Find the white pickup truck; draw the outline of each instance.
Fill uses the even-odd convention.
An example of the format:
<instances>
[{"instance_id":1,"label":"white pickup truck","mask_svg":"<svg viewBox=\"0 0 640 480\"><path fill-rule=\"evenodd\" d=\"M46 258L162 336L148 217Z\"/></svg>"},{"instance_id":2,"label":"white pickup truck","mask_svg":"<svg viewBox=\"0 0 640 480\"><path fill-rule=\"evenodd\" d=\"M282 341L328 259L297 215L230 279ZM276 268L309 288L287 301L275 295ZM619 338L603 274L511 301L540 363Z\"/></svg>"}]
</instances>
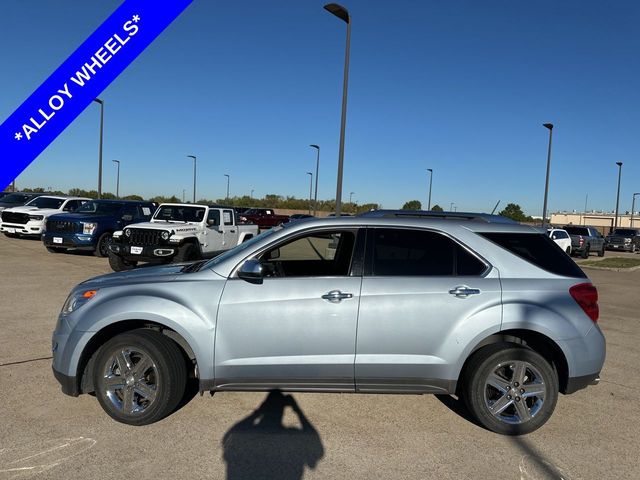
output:
<instances>
[{"instance_id":1,"label":"white pickup truck","mask_svg":"<svg viewBox=\"0 0 640 480\"><path fill-rule=\"evenodd\" d=\"M258 235L258 227L254 225L238 225L236 212L231 208L194 204L168 204L159 205L150 222L132 224L119 231L114 232L112 242L109 246L109 264L115 272L134 268L139 262L158 263L183 262L212 257Z\"/></svg>"}]
</instances>

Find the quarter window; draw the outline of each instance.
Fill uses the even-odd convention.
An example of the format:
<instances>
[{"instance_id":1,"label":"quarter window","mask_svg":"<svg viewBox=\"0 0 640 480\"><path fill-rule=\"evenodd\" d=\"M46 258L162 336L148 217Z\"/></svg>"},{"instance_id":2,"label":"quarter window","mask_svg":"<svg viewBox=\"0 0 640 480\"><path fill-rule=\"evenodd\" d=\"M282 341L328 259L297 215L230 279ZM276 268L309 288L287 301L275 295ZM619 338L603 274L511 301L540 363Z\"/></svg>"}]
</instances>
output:
<instances>
[{"instance_id":1,"label":"quarter window","mask_svg":"<svg viewBox=\"0 0 640 480\"><path fill-rule=\"evenodd\" d=\"M378 276L479 276L487 269L485 264L453 240L439 233L419 230L387 229L373 229L373 275Z\"/></svg>"}]
</instances>

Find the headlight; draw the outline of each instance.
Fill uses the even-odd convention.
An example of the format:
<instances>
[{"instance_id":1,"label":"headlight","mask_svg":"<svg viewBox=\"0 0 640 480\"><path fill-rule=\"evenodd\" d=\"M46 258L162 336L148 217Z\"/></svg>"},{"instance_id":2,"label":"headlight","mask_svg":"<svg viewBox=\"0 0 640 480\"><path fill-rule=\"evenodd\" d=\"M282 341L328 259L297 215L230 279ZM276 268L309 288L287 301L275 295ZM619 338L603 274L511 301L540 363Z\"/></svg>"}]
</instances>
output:
<instances>
[{"instance_id":1,"label":"headlight","mask_svg":"<svg viewBox=\"0 0 640 480\"><path fill-rule=\"evenodd\" d=\"M125 236L130 237L131 235L131 230L129 229L125 229L124 232Z\"/></svg>"},{"instance_id":2,"label":"headlight","mask_svg":"<svg viewBox=\"0 0 640 480\"><path fill-rule=\"evenodd\" d=\"M44 216L42 215L29 215L29 220L33 220L40 221L44 219Z\"/></svg>"},{"instance_id":3,"label":"headlight","mask_svg":"<svg viewBox=\"0 0 640 480\"><path fill-rule=\"evenodd\" d=\"M79 308L95 296L98 290L80 290L71 293L65 302L62 309L61 314L66 316Z\"/></svg>"},{"instance_id":4,"label":"headlight","mask_svg":"<svg viewBox=\"0 0 640 480\"><path fill-rule=\"evenodd\" d=\"M161 238L166 241L169 237L169 233L167 231L163 231L161 234Z\"/></svg>"},{"instance_id":5,"label":"headlight","mask_svg":"<svg viewBox=\"0 0 640 480\"><path fill-rule=\"evenodd\" d=\"M171 237L169 240L170 243L179 243L181 242L181 238L177 237Z\"/></svg>"},{"instance_id":6,"label":"headlight","mask_svg":"<svg viewBox=\"0 0 640 480\"><path fill-rule=\"evenodd\" d=\"M92 235L97 227L97 223L91 222L81 222L83 226L83 234L87 234Z\"/></svg>"}]
</instances>

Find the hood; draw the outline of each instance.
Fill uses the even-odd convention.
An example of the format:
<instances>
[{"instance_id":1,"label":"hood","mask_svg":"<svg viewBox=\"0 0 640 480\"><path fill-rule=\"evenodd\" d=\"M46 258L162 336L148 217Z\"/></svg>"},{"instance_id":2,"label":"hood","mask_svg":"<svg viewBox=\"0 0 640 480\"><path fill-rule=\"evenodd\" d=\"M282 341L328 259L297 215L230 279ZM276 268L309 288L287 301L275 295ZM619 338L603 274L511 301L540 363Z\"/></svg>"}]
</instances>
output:
<instances>
[{"instance_id":1,"label":"hood","mask_svg":"<svg viewBox=\"0 0 640 480\"><path fill-rule=\"evenodd\" d=\"M113 218L109 215L102 215L88 212L86 213L69 213L65 212L56 214L50 217L50 220L63 221L68 221L97 222L103 220L106 218Z\"/></svg>"},{"instance_id":2,"label":"hood","mask_svg":"<svg viewBox=\"0 0 640 480\"><path fill-rule=\"evenodd\" d=\"M197 231L198 224L193 223L175 222L167 222L162 221L158 222L143 222L129 225L125 228L135 228L155 230L161 230L178 233L189 232L193 232Z\"/></svg>"},{"instance_id":3,"label":"hood","mask_svg":"<svg viewBox=\"0 0 640 480\"><path fill-rule=\"evenodd\" d=\"M41 215L48 216L60 213L60 210L56 209L41 209L34 206L28 206L20 206L7 209L12 212L19 213L36 213Z\"/></svg>"},{"instance_id":4,"label":"hood","mask_svg":"<svg viewBox=\"0 0 640 480\"><path fill-rule=\"evenodd\" d=\"M188 273L182 271L184 267L194 262L182 263L138 268L128 271L111 273L92 278L81 283L83 288L90 287L95 287L97 288L135 283L147 283L170 282L180 276Z\"/></svg>"}]
</instances>

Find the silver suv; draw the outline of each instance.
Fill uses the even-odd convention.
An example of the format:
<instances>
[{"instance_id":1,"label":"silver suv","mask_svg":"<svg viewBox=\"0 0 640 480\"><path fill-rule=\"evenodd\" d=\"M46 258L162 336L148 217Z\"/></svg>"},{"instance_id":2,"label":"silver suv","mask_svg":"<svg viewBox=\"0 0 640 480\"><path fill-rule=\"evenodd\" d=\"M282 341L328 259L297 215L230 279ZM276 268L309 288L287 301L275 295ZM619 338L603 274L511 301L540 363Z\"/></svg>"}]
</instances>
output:
<instances>
[{"instance_id":1,"label":"silver suv","mask_svg":"<svg viewBox=\"0 0 640 480\"><path fill-rule=\"evenodd\" d=\"M605 340L598 326L597 291L578 266L543 233L491 216L456 214L435 215L378 211L365 216L302 220L272 229L209 261L155 267L97 277L75 286L63 307L53 335L53 372L68 396L94 392L103 409L114 419L132 425L150 424L172 413L184 398L187 381L197 381L200 391L265 391L449 394L460 395L481 425L502 434L525 434L538 428L550 418L560 392L568 394L597 382L605 358Z\"/></svg>"}]
</instances>

